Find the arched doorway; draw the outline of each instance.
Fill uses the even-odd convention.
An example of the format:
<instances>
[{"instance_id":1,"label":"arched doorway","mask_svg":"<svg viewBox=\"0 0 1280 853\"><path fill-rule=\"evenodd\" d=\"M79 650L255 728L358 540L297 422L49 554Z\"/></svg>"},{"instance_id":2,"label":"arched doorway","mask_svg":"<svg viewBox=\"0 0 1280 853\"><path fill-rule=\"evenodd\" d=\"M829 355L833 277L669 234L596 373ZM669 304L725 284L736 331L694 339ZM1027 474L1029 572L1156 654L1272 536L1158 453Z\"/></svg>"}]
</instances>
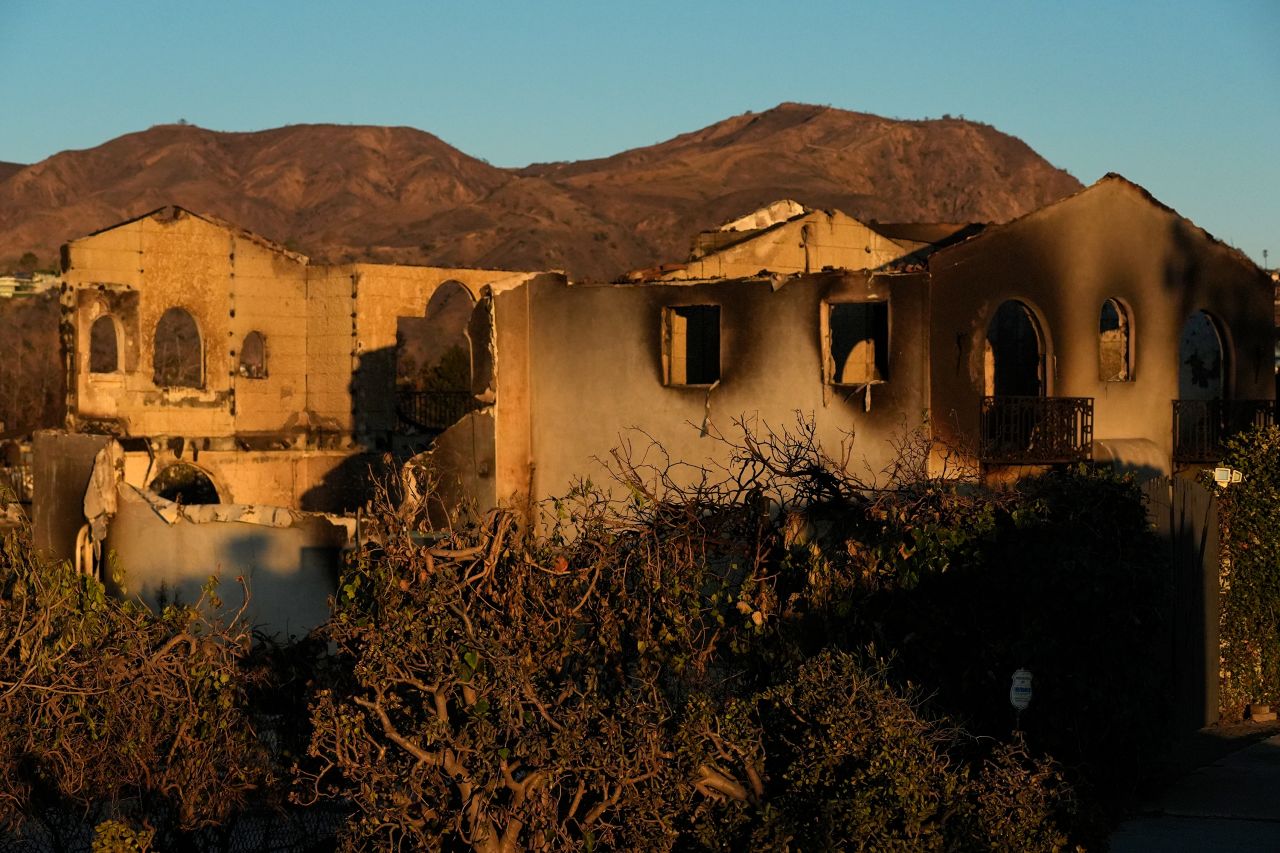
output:
<instances>
[{"instance_id":1,"label":"arched doorway","mask_svg":"<svg viewBox=\"0 0 1280 853\"><path fill-rule=\"evenodd\" d=\"M1217 322L1206 312L1201 310L1192 314L1184 324L1179 343L1179 398L1183 400L1219 400L1225 398L1226 357L1223 334Z\"/></svg>"},{"instance_id":2,"label":"arched doorway","mask_svg":"<svg viewBox=\"0 0 1280 853\"><path fill-rule=\"evenodd\" d=\"M439 431L454 423L474 407L471 384L472 364L471 344L468 329L476 303L470 291L460 283L450 280L438 286L427 303L423 317L400 317L397 324L396 386L401 416L406 421L428 431Z\"/></svg>"},{"instance_id":3,"label":"arched doorway","mask_svg":"<svg viewBox=\"0 0 1280 853\"><path fill-rule=\"evenodd\" d=\"M211 479L204 471L193 465L183 462L177 462L162 468L148 486L149 490L163 498L186 505L209 504L221 503L220 497Z\"/></svg>"},{"instance_id":4,"label":"arched doorway","mask_svg":"<svg viewBox=\"0 0 1280 853\"><path fill-rule=\"evenodd\" d=\"M985 395L991 397L1018 396L1044 396L1044 344L1039 324L1029 307L1018 300L1008 300L999 306L989 323L986 339L985 380Z\"/></svg>"}]
</instances>

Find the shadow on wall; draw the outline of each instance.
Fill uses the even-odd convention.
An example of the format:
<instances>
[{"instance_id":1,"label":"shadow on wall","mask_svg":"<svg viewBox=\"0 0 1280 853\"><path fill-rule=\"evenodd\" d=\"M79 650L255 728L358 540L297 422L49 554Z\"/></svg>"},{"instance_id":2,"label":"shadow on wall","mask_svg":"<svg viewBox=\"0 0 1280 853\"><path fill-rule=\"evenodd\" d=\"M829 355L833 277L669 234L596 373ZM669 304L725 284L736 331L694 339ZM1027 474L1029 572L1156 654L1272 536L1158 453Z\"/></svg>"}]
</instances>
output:
<instances>
[{"instance_id":1,"label":"shadow on wall","mask_svg":"<svg viewBox=\"0 0 1280 853\"><path fill-rule=\"evenodd\" d=\"M300 495L299 509L309 512L351 513L364 505L373 494L373 485L383 468L380 455L373 453L363 453L349 457L328 472L320 482Z\"/></svg>"},{"instance_id":2,"label":"shadow on wall","mask_svg":"<svg viewBox=\"0 0 1280 853\"><path fill-rule=\"evenodd\" d=\"M251 594L245 615L248 623L280 638L302 636L328 618L328 597L336 588L341 549L347 543L347 529L322 517L303 515L280 508L223 505L183 508L126 485L118 486L119 508L109 527L105 551L115 555L114 576L109 579L115 593L129 597L137 596L153 608L166 599L195 603L210 575L221 578L219 593L227 612L234 612L243 601L234 579L243 576Z\"/></svg>"},{"instance_id":3,"label":"shadow on wall","mask_svg":"<svg viewBox=\"0 0 1280 853\"><path fill-rule=\"evenodd\" d=\"M396 347L383 347L359 354L357 366L353 372L349 387L350 398L352 403L352 421L357 441L368 449L381 450L389 448L390 436L396 427L395 388L396 364Z\"/></svg>"}]
</instances>

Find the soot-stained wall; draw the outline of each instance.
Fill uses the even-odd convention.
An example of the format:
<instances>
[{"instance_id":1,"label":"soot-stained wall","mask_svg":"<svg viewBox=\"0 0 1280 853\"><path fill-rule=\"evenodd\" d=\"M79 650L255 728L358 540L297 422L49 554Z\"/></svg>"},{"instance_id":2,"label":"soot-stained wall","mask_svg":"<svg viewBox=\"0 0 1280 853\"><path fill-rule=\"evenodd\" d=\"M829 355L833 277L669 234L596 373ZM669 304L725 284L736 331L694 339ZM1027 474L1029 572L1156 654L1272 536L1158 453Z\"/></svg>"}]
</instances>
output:
<instances>
[{"instance_id":1,"label":"soot-stained wall","mask_svg":"<svg viewBox=\"0 0 1280 853\"><path fill-rule=\"evenodd\" d=\"M1094 436L1097 441L1130 442L1156 450L1167 474L1172 465L1172 401L1179 397L1179 344L1184 324L1196 311L1207 311L1225 335L1227 396L1239 399L1274 398L1272 363L1272 288L1262 272L1235 250L1220 243L1122 177L1109 176L1076 195L932 256L931 399L933 423L938 437L972 447L977 432L980 401L985 391L985 340L990 319L1005 300L1020 300L1032 310L1043 334L1046 394L1094 398ZM1130 359L1128 381L1105 381L1100 377L1099 317L1105 301L1115 299L1129 311Z\"/></svg>"},{"instance_id":2,"label":"soot-stained wall","mask_svg":"<svg viewBox=\"0 0 1280 853\"><path fill-rule=\"evenodd\" d=\"M756 429L794 427L797 416L814 419L820 440L834 455L849 433L853 433L852 469L871 480L894 458L890 439L923 424L927 402L927 286L923 275L856 272L798 276L775 290L768 281L735 280L678 285L572 285L550 275L496 296L498 498L507 500L531 490L534 497L563 494L578 475L602 480L601 459L608 459L611 450L629 441L637 458L652 440L662 445L672 462L722 466L728 458L728 446L712 437L718 433L732 439L741 433L734 420L746 418ZM823 301L872 301L889 301L890 374L887 382L867 387L831 386L823 380ZM663 312L667 307L698 304L720 306L720 380L714 388L664 385Z\"/></svg>"}]
</instances>

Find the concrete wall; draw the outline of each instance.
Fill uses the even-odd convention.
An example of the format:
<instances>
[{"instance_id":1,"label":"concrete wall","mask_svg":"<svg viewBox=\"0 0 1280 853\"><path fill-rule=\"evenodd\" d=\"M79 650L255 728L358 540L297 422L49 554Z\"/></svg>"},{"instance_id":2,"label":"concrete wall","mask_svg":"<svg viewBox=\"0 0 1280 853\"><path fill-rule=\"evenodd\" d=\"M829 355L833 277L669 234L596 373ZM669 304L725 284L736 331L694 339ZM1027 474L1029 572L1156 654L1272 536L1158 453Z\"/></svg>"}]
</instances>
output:
<instances>
[{"instance_id":1,"label":"concrete wall","mask_svg":"<svg viewBox=\"0 0 1280 853\"><path fill-rule=\"evenodd\" d=\"M316 509L339 509L351 503L343 494L363 473L362 449L384 448L399 425L394 404L397 318L422 316L433 293L445 282L457 282L477 297L484 285L513 276L511 272L360 264L311 266L306 258L233 226L177 208L167 208L72 242L64 252L64 309L71 352L70 425L152 440L153 450L178 441L205 454L202 462L225 499L308 507L326 495L337 497ZM186 309L197 323L203 348L203 381L199 388L157 387L153 380L154 336L158 320L170 306ZM102 316L110 316L116 330L119 369L109 374L89 373L90 329ZM252 331L265 337L265 377L240 370L243 342ZM322 455L329 451L345 453L345 457Z\"/></svg>"},{"instance_id":2,"label":"concrete wall","mask_svg":"<svg viewBox=\"0 0 1280 853\"><path fill-rule=\"evenodd\" d=\"M550 275L495 296L498 500L518 500L531 486L535 497L563 494L577 475L602 481L599 461L626 439L642 452L648 441L637 429L663 444L673 461L707 465L727 460L726 445L700 433L705 420L709 434L735 435L734 418L744 417L776 429L795 425L796 413L815 418L820 439L834 454L848 431L855 433L853 469L873 478L895 455L887 440L922 424L927 406L927 285L923 276L853 272L796 278L775 291L767 283L734 281L676 285L569 285ZM872 387L868 411L865 390L825 383L821 321L823 300L890 300L890 379ZM664 386L662 330L664 306L714 303L721 307L721 378L716 388Z\"/></svg>"},{"instance_id":3,"label":"concrete wall","mask_svg":"<svg viewBox=\"0 0 1280 853\"><path fill-rule=\"evenodd\" d=\"M171 214L146 216L67 245L65 278L73 327L73 418L79 422L115 418L130 435L230 435L242 428L257 430L281 428L296 405L289 405L306 374L297 319L305 286L305 268L300 257L272 249L262 241L184 211ZM173 307L185 309L195 319L203 349L203 383L199 388L159 387L153 383L155 329L163 313ZM123 356L116 374L89 373L89 336L92 323L106 312L117 318L117 341ZM269 367L276 376L238 389L238 348L245 334L254 328L266 334L274 357ZM236 405L236 392L244 389L245 399Z\"/></svg>"},{"instance_id":4,"label":"concrete wall","mask_svg":"<svg viewBox=\"0 0 1280 853\"><path fill-rule=\"evenodd\" d=\"M1219 243L1127 181L1111 175L1077 195L932 256L932 417L940 437L972 445L977 435L980 399L983 395L985 338L991 317L1004 300L1021 300L1034 311L1045 339L1047 395L1094 397L1094 436L1116 447L1132 439L1134 447L1155 446L1168 474L1172 450L1172 400L1178 397L1179 340L1184 322L1197 310L1208 311L1227 333L1229 395L1239 399L1274 397L1272 362L1272 289L1262 273L1237 251ZM1099 313L1108 298L1119 299L1131 310L1131 382L1104 382L1099 377Z\"/></svg>"},{"instance_id":5,"label":"concrete wall","mask_svg":"<svg viewBox=\"0 0 1280 853\"><path fill-rule=\"evenodd\" d=\"M486 285L510 278L513 274L507 271L355 264L352 268L356 283L354 304L355 342L358 367L354 381L354 401L357 414L355 427L358 434L384 435L399 427L395 406L395 369L397 317L424 317L430 298L438 288L449 282L457 282L478 298Z\"/></svg>"},{"instance_id":6,"label":"concrete wall","mask_svg":"<svg viewBox=\"0 0 1280 853\"><path fill-rule=\"evenodd\" d=\"M355 273L347 266L310 267L307 274L306 349L308 373L305 408L314 427L351 437L355 430L351 392L353 374L357 367L355 318Z\"/></svg>"},{"instance_id":7,"label":"concrete wall","mask_svg":"<svg viewBox=\"0 0 1280 853\"><path fill-rule=\"evenodd\" d=\"M84 514L84 501L98 452L112 442L110 436L71 434L51 430L34 433L33 456L34 499L32 509L33 539L36 548L53 559L74 560L77 535L86 521Z\"/></svg>"},{"instance_id":8,"label":"concrete wall","mask_svg":"<svg viewBox=\"0 0 1280 853\"><path fill-rule=\"evenodd\" d=\"M328 616L327 598L335 590L341 549L346 543L347 531L321 517L290 513L285 510L228 506L181 508L122 484L119 489L118 512L111 522L106 542L106 552L113 554L118 572L105 581L116 594L139 598L155 609L164 599L192 604L200 598L201 588L212 576L218 578L224 613L234 613L244 600L236 577L244 577L250 596L245 614L246 622L282 639L302 635L323 622Z\"/></svg>"},{"instance_id":9,"label":"concrete wall","mask_svg":"<svg viewBox=\"0 0 1280 853\"><path fill-rule=\"evenodd\" d=\"M342 450L285 450L269 451L212 450L194 453L187 447L180 456L169 448L158 448L154 453L132 451L125 454L125 482L145 490L164 467L180 462L192 465L205 473L213 484L222 503L280 506L312 511L340 511L359 507L367 498L370 466L380 465L378 456Z\"/></svg>"}]
</instances>

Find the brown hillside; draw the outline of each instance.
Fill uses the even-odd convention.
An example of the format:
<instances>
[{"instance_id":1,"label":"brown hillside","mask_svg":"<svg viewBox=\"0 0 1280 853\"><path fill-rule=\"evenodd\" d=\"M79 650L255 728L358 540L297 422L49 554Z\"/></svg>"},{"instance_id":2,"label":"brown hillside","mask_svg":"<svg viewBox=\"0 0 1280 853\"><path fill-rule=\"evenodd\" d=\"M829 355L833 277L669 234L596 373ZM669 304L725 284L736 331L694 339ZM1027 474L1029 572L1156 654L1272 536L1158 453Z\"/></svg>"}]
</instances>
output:
<instances>
[{"instance_id":1,"label":"brown hillside","mask_svg":"<svg viewBox=\"0 0 1280 853\"><path fill-rule=\"evenodd\" d=\"M1078 181L1047 163L1025 144L986 125L961 120L901 121L824 107L785 104L763 113L737 116L659 144L598 160L498 169L458 151L430 134L409 128L303 125L253 133L221 133L183 125L158 126L84 151L64 152L0 179L0 265L10 265L26 250L50 264L62 242L169 203L220 216L318 258L519 268L563 268L582 278L609 278L625 270L685 257L692 234L781 197L791 197L811 206L839 208L859 218L893 221L1005 221L1079 189Z\"/></svg>"}]
</instances>

